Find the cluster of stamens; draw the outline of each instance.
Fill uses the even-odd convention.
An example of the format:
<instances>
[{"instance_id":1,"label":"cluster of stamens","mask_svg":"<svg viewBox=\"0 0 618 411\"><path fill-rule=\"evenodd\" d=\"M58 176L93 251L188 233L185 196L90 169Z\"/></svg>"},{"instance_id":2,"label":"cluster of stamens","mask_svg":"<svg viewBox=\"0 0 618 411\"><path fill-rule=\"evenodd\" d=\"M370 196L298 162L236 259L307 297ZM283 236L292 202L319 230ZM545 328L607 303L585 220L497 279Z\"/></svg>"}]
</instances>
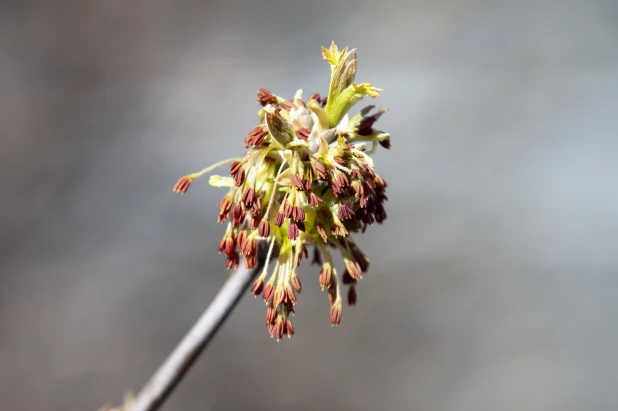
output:
<instances>
[{"instance_id":1,"label":"cluster of stamens","mask_svg":"<svg viewBox=\"0 0 618 411\"><path fill-rule=\"evenodd\" d=\"M174 190L185 194L193 180L226 163L230 163L230 177L212 176L209 181L213 186L230 188L220 203L218 220L228 226L219 246L219 253L225 253L227 269L236 269L242 258L249 269L257 264L259 249L267 250L264 268L251 287L252 294L262 296L268 307L265 322L270 335L278 340L284 335L293 336L294 328L290 319L302 286L296 271L303 257L308 258L308 246L314 245L313 263L321 265L319 284L328 294L331 324L339 325L342 314L341 282L349 287L346 301L353 306L357 299L355 286L369 268L369 260L352 239L350 233L363 232L367 226L387 219L384 207L386 183L375 171L371 156L377 146L390 147L390 135L374 128L374 124L385 111L370 105L351 118L347 114L351 107L365 96L376 98L381 90L367 83L355 84L356 50L339 50L333 43L329 49L323 48L323 57L331 66L331 81L328 96L323 98L315 92L305 103L300 89L292 100L285 100L263 89L259 89L258 102L262 107L258 113L260 121L245 137L245 146L248 150L242 158L227 160L194 174L181 177ZM330 250L338 249L343 258L345 269L339 279ZM269 271L270 260L274 260L274 269Z\"/></svg>"}]
</instances>

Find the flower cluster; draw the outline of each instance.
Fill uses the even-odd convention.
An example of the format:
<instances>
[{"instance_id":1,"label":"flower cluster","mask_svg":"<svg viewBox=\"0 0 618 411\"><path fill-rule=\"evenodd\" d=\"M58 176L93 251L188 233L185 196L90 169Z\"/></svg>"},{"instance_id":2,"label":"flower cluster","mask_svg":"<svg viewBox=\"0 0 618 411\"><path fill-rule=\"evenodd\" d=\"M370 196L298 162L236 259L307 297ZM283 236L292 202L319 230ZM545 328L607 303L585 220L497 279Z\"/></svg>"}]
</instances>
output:
<instances>
[{"instance_id":1,"label":"flower cluster","mask_svg":"<svg viewBox=\"0 0 618 411\"><path fill-rule=\"evenodd\" d=\"M218 220L228 226L219 246L219 251L227 256L227 269L236 269L242 257L248 269L254 267L261 244L268 250L263 271L251 286L251 293L262 296L268 307L265 322L270 335L278 340L284 335L293 336L294 328L290 319L302 284L295 270L303 258L308 256L308 246L314 245L313 262L320 265L319 284L327 292L330 305L330 320L333 325L340 324L342 313L341 283L349 286L347 300L350 305L356 304L356 285L369 266L369 260L352 239L351 233L362 232L375 222L382 223L386 217L384 206L387 183L375 171L371 155L379 145L390 149L390 135L374 128L374 124L386 110L369 105L350 118L348 111L365 96L376 98L381 90L368 83L355 84L357 58L355 50L339 50L333 42L329 49L323 48L323 57L331 66L331 78L328 97L312 94L305 103L300 89L292 100L286 100L264 89L259 90L257 102L263 107L259 110L259 124L248 133L244 141L247 151L242 158L227 160L196 173L182 177L174 187L175 192L186 193L193 180L224 164L230 163L230 176L211 176L210 184L217 187L226 187L230 189L221 201ZM342 254L345 268L340 277L335 269L331 252L334 248ZM275 259L273 271L269 271L269 261Z\"/></svg>"}]
</instances>

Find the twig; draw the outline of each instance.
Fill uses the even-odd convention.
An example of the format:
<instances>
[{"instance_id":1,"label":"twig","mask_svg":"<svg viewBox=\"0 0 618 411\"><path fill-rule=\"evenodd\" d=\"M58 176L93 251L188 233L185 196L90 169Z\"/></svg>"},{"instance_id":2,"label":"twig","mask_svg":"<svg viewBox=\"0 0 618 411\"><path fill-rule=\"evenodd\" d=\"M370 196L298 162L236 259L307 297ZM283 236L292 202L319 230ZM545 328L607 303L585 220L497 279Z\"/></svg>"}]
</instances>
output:
<instances>
[{"instance_id":1,"label":"twig","mask_svg":"<svg viewBox=\"0 0 618 411\"><path fill-rule=\"evenodd\" d=\"M172 392L211 340L239 300L256 274L263 266L263 261L261 257L253 269L248 269L242 264L228 279L217 295L196 323L147 383L137 396L132 411L153 411L158 409Z\"/></svg>"}]
</instances>

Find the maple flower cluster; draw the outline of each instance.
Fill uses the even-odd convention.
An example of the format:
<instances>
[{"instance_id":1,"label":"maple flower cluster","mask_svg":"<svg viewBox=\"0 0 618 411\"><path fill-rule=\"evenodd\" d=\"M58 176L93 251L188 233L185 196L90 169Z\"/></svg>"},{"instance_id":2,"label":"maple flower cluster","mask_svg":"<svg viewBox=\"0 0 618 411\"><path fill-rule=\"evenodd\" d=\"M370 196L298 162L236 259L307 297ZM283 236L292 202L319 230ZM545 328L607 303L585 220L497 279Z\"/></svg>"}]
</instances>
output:
<instances>
[{"instance_id":1,"label":"maple flower cluster","mask_svg":"<svg viewBox=\"0 0 618 411\"><path fill-rule=\"evenodd\" d=\"M387 183L375 171L371 156L379 145L390 149L390 135L374 128L374 124L386 110L369 105L353 116L348 115L349 110L365 96L376 98L381 90L368 83L355 84L357 58L355 50L339 50L333 42L329 49L322 48L323 57L331 66L331 78L328 96L322 97L315 92L304 102L300 89L291 100L286 100L264 89L259 90L257 102L263 107L259 110L259 124L248 133L244 141L247 151L242 158L227 160L180 179L174 187L175 192L185 193L193 181L216 167L229 163L230 176L210 176L210 185L230 189L220 202L218 221L228 225L218 250L227 256L227 269L237 269L241 256L248 268L255 267L260 248L267 250L264 268L251 287L251 293L262 296L268 307L265 322L270 335L278 340L284 335L293 336L294 328L290 319L302 285L296 271L303 257L308 258L308 247L314 245L313 262L322 266L318 278L321 289L327 291L330 308L330 322L338 326L342 316L341 284L348 285L347 301L350 306L356 303L356 285L369 266L369 260L352 239L351 233L364 232L367 226L386 219L385 205ZM331 250L339 250L346 268L340 276L334 266ZM270 260L274 260L274 269L269 270Z\"/></svg>"}]
</instances>

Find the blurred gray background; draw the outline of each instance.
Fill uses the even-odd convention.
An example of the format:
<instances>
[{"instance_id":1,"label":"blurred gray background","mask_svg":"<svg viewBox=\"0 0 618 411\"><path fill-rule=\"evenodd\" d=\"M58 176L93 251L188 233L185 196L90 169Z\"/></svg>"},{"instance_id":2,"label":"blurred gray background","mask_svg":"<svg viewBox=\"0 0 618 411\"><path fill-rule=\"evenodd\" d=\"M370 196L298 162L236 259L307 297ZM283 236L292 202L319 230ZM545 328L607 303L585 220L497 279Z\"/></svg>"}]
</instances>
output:
<instances>
[{"instance_id":1,"label":"blurred gray background","mask_svg":"<svg viewBox=\"0 0 618 411\"><path fill-rule=\"evenodd\" d=\"M617 1L260 1L64 1L0 3L0 270L0 410L95 410L106 402L119 403L125 389L138 390L200 314L225 280L224 258L216 252L224 228L216 222L217 206L224 191L200 182L184 197L171 193L177 177L243 151L243 138L256 122L255 94L259 86L290 97L298 87L307 93L327 91L329 71L319 52L332 41L359 49L358 81L369 81L384 89L379 104L391 108L378 125L392 134L392 151L381 150L375 157L378 172L390 183L386 224L372 228L359 241L372 260L371 272L360 283L358 307L345 308L341 327L329 326L327 296L319 291L317 266L300 270L304 288L295 316L296 336L277 345L262 326L265 307L259 300L245 297L204 356L166 405L165 410L557 410L616 410L618 406L618 193L616 189L618 142L618 5Z\"/></svg>"}]
</instances>

